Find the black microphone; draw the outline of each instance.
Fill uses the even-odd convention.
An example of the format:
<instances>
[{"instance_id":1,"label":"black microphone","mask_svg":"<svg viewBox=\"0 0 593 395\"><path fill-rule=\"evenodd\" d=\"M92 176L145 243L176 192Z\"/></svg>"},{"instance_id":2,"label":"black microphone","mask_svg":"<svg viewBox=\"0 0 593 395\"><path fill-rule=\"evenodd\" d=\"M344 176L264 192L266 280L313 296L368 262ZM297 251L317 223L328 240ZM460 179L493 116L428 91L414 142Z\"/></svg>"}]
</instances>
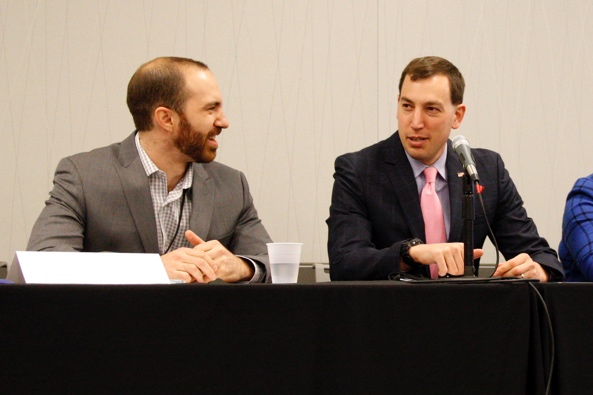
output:
<instances>
[{"instance_id":1,"label":"black microphone","mask_svg":"<svg viewBox=\"0 0 593 395\"><path fill-rule=\"evenodd\" d=\"M463 136L459 135L454 137L452 141L453 147L459 158L465 170L470 177L474 182L479 182L479 178L473 157L468 140Z\"/></svg>"}]
</instances>

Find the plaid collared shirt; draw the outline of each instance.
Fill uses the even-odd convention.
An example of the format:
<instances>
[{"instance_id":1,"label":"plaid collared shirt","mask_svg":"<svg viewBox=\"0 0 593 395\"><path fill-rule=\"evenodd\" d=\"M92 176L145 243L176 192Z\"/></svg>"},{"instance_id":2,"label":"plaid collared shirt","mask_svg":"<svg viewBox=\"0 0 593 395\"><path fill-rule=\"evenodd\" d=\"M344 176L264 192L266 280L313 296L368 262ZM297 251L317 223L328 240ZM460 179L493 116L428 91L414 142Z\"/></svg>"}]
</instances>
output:
<instances>
[{"instance_id":1,"label":"plaid collared shirt","mask_svg":"<svg viewBox=\"0 0 593 395\"><path fill-rule=\"evenodd\" d=\"M172 191L168 191L166 174L157 167L141 146L138 133L136 133L135 140L142 164L149 179L149 183L157 227L158 240L159 250L161 254L183 247L191 247L184 234L189 227L189 220L192 207L191 196L191 189L193 181L193 173L192 168L193 164L189 164L185 174ZM182 204L182 198L184 198L183 211L180 218L180 211ZM171 241L175 234L179 223L179 229L173 241ZM183 193L184 188L187 191Z\"/></svg>"}]
</instances>

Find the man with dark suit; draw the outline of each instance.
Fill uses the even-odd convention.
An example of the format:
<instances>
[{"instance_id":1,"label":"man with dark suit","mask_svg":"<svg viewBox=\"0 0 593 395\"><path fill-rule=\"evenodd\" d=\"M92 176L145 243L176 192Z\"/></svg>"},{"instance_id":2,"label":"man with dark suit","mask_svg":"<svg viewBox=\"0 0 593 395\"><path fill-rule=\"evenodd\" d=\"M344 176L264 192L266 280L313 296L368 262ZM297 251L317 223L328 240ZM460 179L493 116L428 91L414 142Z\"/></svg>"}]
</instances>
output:
<instances>
[{"instance_id":1,"label":"man with dark suit","mask_svg":"<svg viewBox=\"0 0 593 395\"><path fill-rule=\"evenodd\" d=\"M159 253L169 277L186 282L209 282L218 278L228 282L256 282L269 281L269 275L266 243L271 241L257 214L245 177L241 172L214 161L218 145L216 138L229 124L222 108L222 99L215 77L205 64L190 59L169 57L155 59L141 66L129 82L127 102L137 130L122 142L62 159L56 170L53 189L40 216L34 225L27 249L35 251L139 252Z\"/></svg>"},{"instance_id":2,"label":"man with dark suit","mask_svg":"<svg viewBox=\"0 0 593 395\"><path fill-rule=\"evenodd\" d=\"M406 272L429 277L428 266L433 265L440 276L464 274L464 252L462 240L462 197L463 179L457 176L463 168L453 149L449 138L451 130L460 127L466 108L463 103L464 81L458 69L447 60L437 57L425 57L412 60L400 77L397 116L399 130L387 139L358 152L342 155L336 159L330 216L327 221L329 232L328 246L331 280L386 280L391 273ZM472 151L484 190L482 194L487 218L502 252L507 260L499 265L493 276L536 278L542 281L562 279L564 274L555 252L537 232L536 226L527 214L522 201L499 154L488 150L476 149ZM436 190L442 210L446 242L426 244L425 221L421 207L420 195L425 183L423 172L429 166L437 169ZM489 233L482 209L475 208L474 245L481 247ZM476 271L483 252L479 247L474 252Z\"/></svg>"}]
</instances>

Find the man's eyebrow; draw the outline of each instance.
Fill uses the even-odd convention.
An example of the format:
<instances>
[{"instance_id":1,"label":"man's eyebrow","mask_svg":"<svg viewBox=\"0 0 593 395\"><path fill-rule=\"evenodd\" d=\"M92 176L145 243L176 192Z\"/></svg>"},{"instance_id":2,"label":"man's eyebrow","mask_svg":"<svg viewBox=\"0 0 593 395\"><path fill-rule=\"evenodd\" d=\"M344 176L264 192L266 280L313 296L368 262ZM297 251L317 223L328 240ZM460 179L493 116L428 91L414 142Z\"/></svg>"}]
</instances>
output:
<instances>
[{"instance_id":1,"label":"man's eyebrow","mask_svg":"<svg viewBox=\"0 0 593 395\"><path fill-rule=\"evenodd\" d=\"M206 102L203 107L206 108L217 107L221 105L222 105L222 101L218 100L211 100L213 101Z\"/></svg>"},{"instance_id":2,"label":"man's eyebrow","mask_svg":"<svg viewBox=\"0 0 593 395\"><path fill-rule=\"evenodd\" d=\"M427 101L429 102L419 103L422 104L424 106L437 106L442 107L443 105L444 104L439 101ZM402 96L401 95L400 100L403 101L411 103L415 103L414 101L404 96Z\"/></svg>"}]
</instances>

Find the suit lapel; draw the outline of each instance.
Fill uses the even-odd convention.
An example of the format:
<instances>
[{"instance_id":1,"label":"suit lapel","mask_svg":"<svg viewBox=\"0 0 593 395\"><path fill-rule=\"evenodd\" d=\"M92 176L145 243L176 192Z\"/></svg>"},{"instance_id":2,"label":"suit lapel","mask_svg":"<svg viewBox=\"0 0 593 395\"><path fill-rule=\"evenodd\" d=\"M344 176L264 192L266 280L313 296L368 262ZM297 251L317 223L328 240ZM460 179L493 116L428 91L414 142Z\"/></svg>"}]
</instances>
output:
<instances>
[{"instance_id":1,"label":"suit lapel","mask_svg":"<svg viewBox=\"0 0 593 395\"><path fill-rule=\"evenodd\" d=\"M207 241L211 224L213 214L215 193L212 189L212 181L209 175L204 168L205 165L194 163L193 168L192 203L192 210L190 218L190 229L192 230L205 241Z\"/></svg>"},{"instance_id":2,"label":"suit lapel","mask_svg":"<svg viewBox=\"0 0 593 395\"><path fill-rule=\"evenodd\" d=\"M449 191L450 213L450 224L449 241L453 240L454 241L462 240L463 223L462 218L463 185L463 178L458 176L458 172L463 172L463 168L452 147L451 141L449 139L448 144L446 165Z\"/></svg>"},{"instance_id":3,"label":"suit lapel","mask_svg":"<svg viewBox=\"0 0 593 395\"><path fill-rule=\"evenodd\" d=\"M410 165L399 137L399 133L395 133L389 140L385 150L386 163L392 167L388 173L395 193L402 209L403 215L409 227L411 233L414 238L418 238L425 239L425 234L424 223L417 188L412 169Z\"/></svg>"},{"instance_id":4,"label":"suit lapel","mask_svg":"<svg viewBox=\"0 0 593 395\"><path fill-rule=\"evenodd\" d=\"M135 132L120 144L119 162L119 166L115 165L117 169L130 212L133 218L144 248L145 252L150 253L159 253L156 221L152 201L148 179L137 150L135 142Z\"/></svg>"}]
</instances>

